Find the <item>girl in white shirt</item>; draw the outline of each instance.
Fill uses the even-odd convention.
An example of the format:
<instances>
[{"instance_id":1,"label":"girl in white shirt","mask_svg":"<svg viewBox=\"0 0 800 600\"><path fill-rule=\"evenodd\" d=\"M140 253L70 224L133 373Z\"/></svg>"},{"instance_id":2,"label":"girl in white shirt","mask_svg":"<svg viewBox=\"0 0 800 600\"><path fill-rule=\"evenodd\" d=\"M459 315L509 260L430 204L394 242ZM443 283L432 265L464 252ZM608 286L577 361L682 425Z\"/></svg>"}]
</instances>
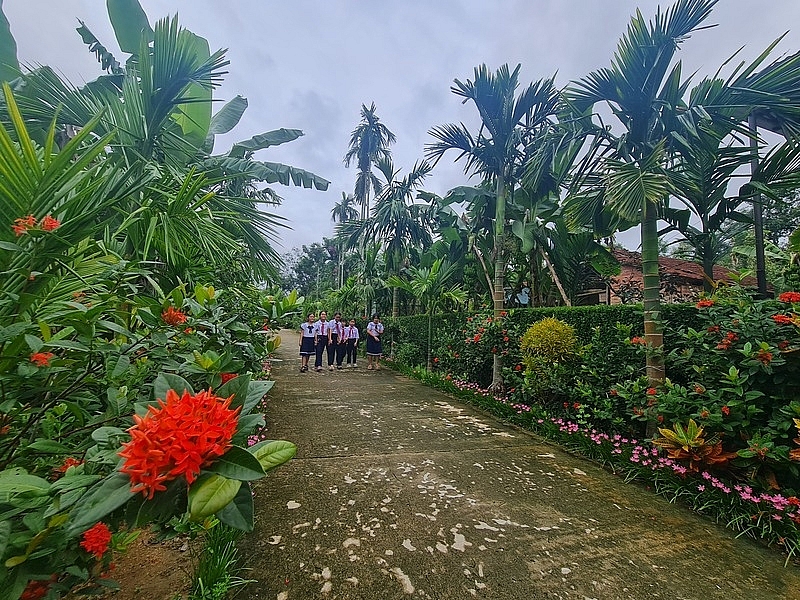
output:
<instances>
[{"instance_id":1,"label":"girl in white shirt","mask_svg":"<svg viewBox=\"0 0 800 600\"><path fill-rule=\"evenodd\" d=\"M380 320L379 314L374 314L371 322L367 324L366 331L367 337L366 350L368 366L367 367L368 370L379 370L379 360L382 353L382 346L381 337L384 331L384 327Z\"/></svg>"},{"instance_id":2,"label":"girl in white shirt","mask_svg":"<svg viewBox=\"0 0 800 600\"><path fill-rule=\"evenodd\" d=\"M307 315L307 321L301 325L300 349L301 363L300 372L304 373L308 371L308 367L309 357L315 354L315 328L314 324L315 318L314 312Z\"/></svg>"}]
</instances>

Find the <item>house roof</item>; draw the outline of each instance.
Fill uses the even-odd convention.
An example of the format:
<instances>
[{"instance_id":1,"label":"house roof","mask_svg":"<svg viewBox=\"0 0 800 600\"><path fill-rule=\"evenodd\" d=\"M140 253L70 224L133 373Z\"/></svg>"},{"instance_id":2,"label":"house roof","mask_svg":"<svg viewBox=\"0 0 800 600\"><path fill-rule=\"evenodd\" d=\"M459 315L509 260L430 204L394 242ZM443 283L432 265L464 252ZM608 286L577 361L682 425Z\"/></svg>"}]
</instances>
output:
<instances>
[{"instance_id":1,"label":"house roof","mask_svg":"<svg viewBox=\"0 0 800 600\"><path fill-rule=\"evenodd\" d=\"M659 261L659 271L663 274L667 274L684 281L688 285L703 286L704 278L702 265L691 261L672 257L660 256ZM611 253L623 268L623 275L628 270L628 277L631 271L635 271L640 275L642 270L642 262L641 253L631 251L619 248L615 248ZM715 281L730 281L736 272L716 264L713 269L713 277ZM757 287L757 281L755 277L749 276L742 279L742 284L748 287Z\"/></svg>"}]
</instances>

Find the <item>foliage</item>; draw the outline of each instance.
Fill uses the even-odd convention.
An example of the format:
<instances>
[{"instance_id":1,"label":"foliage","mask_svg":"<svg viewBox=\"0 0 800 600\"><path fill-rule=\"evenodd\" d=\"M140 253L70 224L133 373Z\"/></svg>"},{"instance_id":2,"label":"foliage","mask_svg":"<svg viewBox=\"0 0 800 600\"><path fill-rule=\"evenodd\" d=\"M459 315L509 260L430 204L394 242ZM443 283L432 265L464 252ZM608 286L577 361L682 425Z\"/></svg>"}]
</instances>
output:
<instances>
[{"instance_id":1,"label":"foliage","mask_svg":"<svg viewBox=\"0 0 800 600\"><path fill-rule=\"evenodd\" d=\"M243 569L239 566L243 559L239 554L236 545L242 534L240 530L217 522L208 530L203 540L203 548L198 556L193 556L192 588L189 596L189 600L223 600L228 597L233 590L245 585L250 582L237 575Z\"/></svg>"},{"instance_id":2,"label":"foliage","mask_svg":"<svg viewBox=\"0 0 800 600\"><path fill-rule=\"evenodd\" d=\"M530 326L521 339L520 345L523 355L526 359L540 358L547 362L563 362L573 356L577 347L577 341L574 328L568 324L556 318L550 317L536 322Z\"/></svg>"}]
</instances>

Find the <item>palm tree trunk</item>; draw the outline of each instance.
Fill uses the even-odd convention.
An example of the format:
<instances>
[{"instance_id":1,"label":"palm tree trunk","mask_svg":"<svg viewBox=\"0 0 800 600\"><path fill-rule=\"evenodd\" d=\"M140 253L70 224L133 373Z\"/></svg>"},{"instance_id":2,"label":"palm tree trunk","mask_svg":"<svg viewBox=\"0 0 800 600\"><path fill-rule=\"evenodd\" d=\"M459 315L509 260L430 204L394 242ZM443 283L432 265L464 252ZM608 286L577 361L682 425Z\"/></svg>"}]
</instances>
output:
<instances>
[{"instance_id":1,"label":"palm tree trunk","mask_svg":"<svg viewBox=\"0 0 800 600\"><path fill-rule=\"evenodd\" d=\"M658 257L657 204L650 202L645 202L641 232L645 338L647 342L648 348L646 369L650 387L659 387L663 384L665 377L665 372L663 352L663 331L660 314L660 281L658 269Z\"/></svg>"},{"instance_id":2,"label":"palm tree trunk","mask_svg":"<svg viewBox=\"0 0 800 600\"><path fill-rule=\"evenodd\" d=\"M427 344L427 356L426 367L427 371L432 371L432 356L431 352L432 334L432 313L433 312L429 311L428 316L428 321Z\"/></svg>"},{"instance_id":3,"label":"palm tree trunk","mask_svg":"<svg viewBox=\"0 0 800 600\"><path fill-rule=\"evenodd\" d=\"M713 277L714 257L712 251L710 238L708 238L703 242L702 251L702 256L704 279L703 284L704 292L711 294L713 291Z\"/></svg>"},{"instance_id":4,"label":"palm tree trunk","mask_svg":"<svg viewBox=\"0 0 800 600\"><path fill-rule=\"evenodd\" d=\"M496 192L495 232L494 241L494 270L493 303L494 318L499 319L504 309L504 273L505 269L504 254L505 212L506 191L506 184L502 176L497 177ZM502 357L499 353L493 353L493 359L492 382L490 388L496 392L502 392L504 385L502 374L503 362Z\"/></svg>"},{"instance_id":5,"label":"palm tree trunk","mask_svg":"<svg viewBox=\"0 0 800 600\"><path fill-rule=\"evenodd\" d=\"M396 319L399 315L399 290L398 286L393 288L392 303L392 317Z\"/></svg>"}]
</instances>

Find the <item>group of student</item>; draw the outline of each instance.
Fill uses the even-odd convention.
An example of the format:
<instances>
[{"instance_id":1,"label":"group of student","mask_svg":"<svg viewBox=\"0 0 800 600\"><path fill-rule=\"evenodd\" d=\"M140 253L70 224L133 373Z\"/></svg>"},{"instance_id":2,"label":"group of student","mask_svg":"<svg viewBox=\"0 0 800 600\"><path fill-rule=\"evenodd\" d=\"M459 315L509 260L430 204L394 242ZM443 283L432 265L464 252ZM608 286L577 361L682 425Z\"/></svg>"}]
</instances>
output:
<instances>
[{"instance_id":1,"label":"group of student","mask_svg":"<svg viewBox=\"0 0 800 600\"><path fill-rule=\"evenodd\" d=\"M300 372L305 374L309 369L310 356L315 356L314 370L318 372L323 371L323 357L327 354L327 366L330 371L357 367L357 356L360 334L354 319L350 319L348 325L343 321L339 312L335 313L333 321L328 321L326 312L321 310L318 321L314 313L308 313L306 322L301 325L300 349L301 363ZM381 337L385 329L378 314L373 314L366 328L366 353L368 370L380 370L379 361L382 354Z\"/></svg>"}]
</instances>

